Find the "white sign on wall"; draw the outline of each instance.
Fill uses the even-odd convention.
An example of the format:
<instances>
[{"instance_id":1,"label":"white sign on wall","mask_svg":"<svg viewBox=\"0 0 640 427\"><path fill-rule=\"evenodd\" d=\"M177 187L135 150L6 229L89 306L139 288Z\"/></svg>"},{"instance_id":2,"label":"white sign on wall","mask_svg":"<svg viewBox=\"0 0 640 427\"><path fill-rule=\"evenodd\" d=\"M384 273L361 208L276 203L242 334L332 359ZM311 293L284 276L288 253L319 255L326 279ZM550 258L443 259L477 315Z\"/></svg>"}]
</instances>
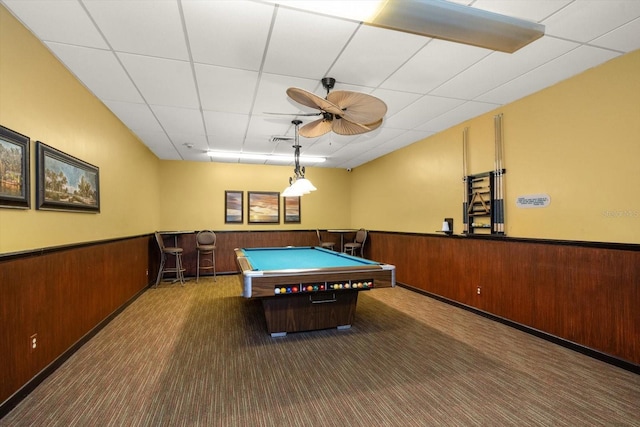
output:
<instances>
[{"instance_id":1,"label":"white sign on wall","mask_svg":"<svg viewBox=\"0 0 640 427\"><path fill-rule=\"evenodd\" d=\"M535 194L533 195L528 195L518 196L516 200L516 206L520 208L540 208L547 207L550 203L550 196L547 194Z\"/></svg>"}]
</instances>

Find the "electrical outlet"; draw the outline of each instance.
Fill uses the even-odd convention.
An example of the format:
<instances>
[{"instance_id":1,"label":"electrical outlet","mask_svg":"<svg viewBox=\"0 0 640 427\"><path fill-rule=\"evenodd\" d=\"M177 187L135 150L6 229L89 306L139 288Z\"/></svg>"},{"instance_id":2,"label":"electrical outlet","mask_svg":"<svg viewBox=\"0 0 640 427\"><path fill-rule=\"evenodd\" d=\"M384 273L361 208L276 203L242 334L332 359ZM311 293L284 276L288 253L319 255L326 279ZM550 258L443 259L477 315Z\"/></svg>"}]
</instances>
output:
<instances>
[{"instance_id":1,"label":"electrical outlet","mask_svg":"<svg viewBox=\"0 0 640 427\"><path fill-rule=\"evenodd\" d=\"M29 343L31 352L35 351L37 348L37 334L38 333L34 334L30 337L30 341Z\"/></svg>"},{"instance_id":2,"label":"electrical outlet","mask_svg":"<svg viewBox=\"0 0 640 427\"><path fill-rule=\"evenodd\" d=\"M481 288L479 285L477 288L477 295L480 295L481 293Z\"/></svg>"}]
</instances>

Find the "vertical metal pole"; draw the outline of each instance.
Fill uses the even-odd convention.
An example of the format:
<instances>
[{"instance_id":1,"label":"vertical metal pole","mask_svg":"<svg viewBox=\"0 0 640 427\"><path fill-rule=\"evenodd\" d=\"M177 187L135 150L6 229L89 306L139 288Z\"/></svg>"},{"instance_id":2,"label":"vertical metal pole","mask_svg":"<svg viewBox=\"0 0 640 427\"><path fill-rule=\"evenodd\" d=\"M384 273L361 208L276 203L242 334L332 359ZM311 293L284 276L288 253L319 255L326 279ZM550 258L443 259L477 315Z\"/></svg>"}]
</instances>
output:
<instances>
[{"instance_id":1,"label":"vertical metal pole","mask_svg":"<svg viewBox=\"0 0 640 427\"><path fill-rule=\"evenodd\" d=\"M503 114L494 116L495 136L495 175L494 179L495 187L494 215L495 223L495 233L504 234L504 202L503 151L503 129L502 122Z\"/></svg>"},{"instance_id":2,"label":"vertical metal pole","mask_svg":"<svg viewBox=\"0 0 640 427\"><path fill-rule=\"evenodd\" d=\"M469 228L468 201L469 198L467 176L468 176L467 167L467 153L468 127L465 127L463 131L462 149L463 167L463 232L468 234Z\"/></svg>"}]
</instances>

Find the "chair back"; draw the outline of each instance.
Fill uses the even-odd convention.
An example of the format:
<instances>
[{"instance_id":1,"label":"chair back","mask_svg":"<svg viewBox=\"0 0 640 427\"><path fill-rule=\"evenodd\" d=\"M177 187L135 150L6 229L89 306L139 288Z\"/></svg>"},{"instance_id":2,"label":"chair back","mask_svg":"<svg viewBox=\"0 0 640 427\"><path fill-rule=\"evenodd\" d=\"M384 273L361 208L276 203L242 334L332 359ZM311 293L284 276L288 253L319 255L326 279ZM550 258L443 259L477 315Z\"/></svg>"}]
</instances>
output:
<instances>
[{"instance_id":1,"label":"chair back","mask_svg":"<svg viewBox=\"0 0 640 427\"><path fill-rule=\"evenodd\" d=\"M367 238L367 231L364 229L359 229L356 234L354 242L357 243L359 243L364 246L364 244Z\"/></svg>"},{"instance_id":2,"label":"chair back","mask_svg":"<svg viewBox=\"0 0 640 427\"><path fill-rule=\"evenodd\" d=\"M322 241L320 233L320 230L318 229L316 229L316 232L318 240L319 245L322 245Z\"/></svg>"},{"instance_id":3,"label":"chair back","mask_svg":"<svg viewBox=\"0 0 640 427\"><path fill-rule=\"evenodd\" d=\"M197 233L196 238L197 246L208 245L206 246L211 246L211 245L215 246L216 242L216 234L212 231L208 230L204 230Z\"/></svg>"},{"instance_id":4,"label":"chair back","mask_svg":"<svg viewBox=\"0 0 640 427\"><path fill-rule=\"evenodd\" d=\"M164 241L162 236L161 233L160 233L156 231L155 234L155 238L159 248L161 252L165 249Z\"/></svg>"}]
</instances>

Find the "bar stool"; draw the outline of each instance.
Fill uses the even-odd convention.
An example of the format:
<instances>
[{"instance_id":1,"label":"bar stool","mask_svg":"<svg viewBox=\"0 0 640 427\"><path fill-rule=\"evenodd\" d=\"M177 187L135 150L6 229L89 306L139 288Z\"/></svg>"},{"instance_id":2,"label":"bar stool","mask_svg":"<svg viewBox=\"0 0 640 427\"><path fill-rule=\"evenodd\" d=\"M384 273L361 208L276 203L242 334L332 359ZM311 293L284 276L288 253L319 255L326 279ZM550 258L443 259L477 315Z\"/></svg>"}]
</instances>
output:
<instances>
[{"instance_id":1,"label":"bar stool","mask_svg":"<svg viewBox=\"0 0 640 427\"><path fill-rule=\"evenodd\" d=\"M200 270L213 270L214 281L216 281L216 268L215 261L216 239L216 234L212 231L208 230L204 230L197 233L196 238L197 262L197 266L196 283L199 280ZM202 264L208 264L206 265L201 265L201 255L202 257Z\"/></svg>"},{"instance_id":2,"label":"bar stool","mask_svg":"<svg viewBox=\"0 0 640 427\"><path fill-rule=\"evenodd\" d=\"M176 277L174 281L180 281L183 287L185 282L184 275L185 268L183 268L182 257L183 249L178 247L165 247L161 233L155 231L155 237L161 253L161 261L158 276L155 285L156 288L162 279L165 273L175 273ZM175 267L166 268L166 262L169 256L175 256Z\"/></svg>"}]
</instances>

